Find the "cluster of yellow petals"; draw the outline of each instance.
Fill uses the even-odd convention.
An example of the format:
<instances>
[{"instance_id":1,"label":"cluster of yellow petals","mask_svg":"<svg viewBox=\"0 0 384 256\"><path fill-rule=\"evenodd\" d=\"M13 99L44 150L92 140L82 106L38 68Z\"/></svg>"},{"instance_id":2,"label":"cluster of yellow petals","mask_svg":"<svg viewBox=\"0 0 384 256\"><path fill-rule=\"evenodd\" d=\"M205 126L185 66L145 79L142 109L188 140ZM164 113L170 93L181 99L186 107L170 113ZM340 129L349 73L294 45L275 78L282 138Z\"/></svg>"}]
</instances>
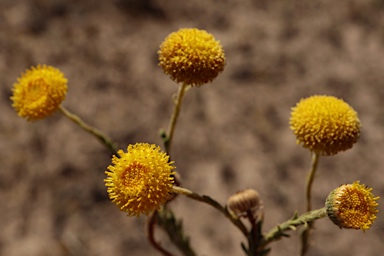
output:
<instances>
[{"instance_id":1,"label":"cluster of yellow petals","mask_svg":"<svg viewBox=\"0 0 384 256\"><path fill-rule=\"evenodd\" d=\"M39 65L37 67L33 67L22 74L22 75L13 86L13 95L11 99L13 102L12 106L15 108L19 116L25 118L29 121L34 121L46 118L55 112L59 107L61 103L65 98L67 91L67 80L62 72L58 69L51 66Z\"/></svg>"},{"instance_id":2,"label":"cluster of yellow petals","mask_svg":"<svg viewBox=\"0 0 384 256\"><path fill-rule=\"evenodd\" d=\"M170 76L172 80L192 86L199 86L212 81L224 69L226 61L224 52L219 41L216 41L214 37L206 31L193 28L184 28L170 34L161 45L158 52L159 56L159 64L163 69L164 73Z\"/></svg>"},{"instance_id":3,"label":"cluster of yellow petals","mask_svg":"<svg viewBox=\"0 0 384 256\"><path fill-rule=\"evenodd\" d=\"M159 147L153 144L141 143L128 146L126 154L122 149L117 152L120 157L113 156L112 161L112 165L108 166L107 177L104 181L110 198L119 208L130 216L139 216L143 214L147 215L156 210L168 200L173 186L174 178L172 178L174 166L172 166L173 162L169 162L169 156L165 153L161 151Z\"/></svg>"},{"instance_id":4,"label":"cluster of yellow petals","mask_svg":"<svg viewBox=\"0 0 384 256\"><path fill-rule=\"evenodd\" d=\"M290 126L297 138L297 143L310 150L323 155L333 155L351 148L357 141L360 135L361 124L356 111L342 100L332 96L321 96L317 95L303 99L292 109L290 121Z\"/></svg>"},{"instance_id":5,"label":"cluster of yellow petals","mask_svg":"<svg viewBox=\"0 0 384 256\"><path fill-rule=\"evenodd\" d=\"M380 197L375 197L372 193L372 188L367 188L364 184L360 184L358 180L352 184L342 185L331 192L326 201L327 216L340 228L355 229L360 229L364 231L370 228L373 222L376 218L378 202L376 202Z\"/></svg>"}]
</instances>

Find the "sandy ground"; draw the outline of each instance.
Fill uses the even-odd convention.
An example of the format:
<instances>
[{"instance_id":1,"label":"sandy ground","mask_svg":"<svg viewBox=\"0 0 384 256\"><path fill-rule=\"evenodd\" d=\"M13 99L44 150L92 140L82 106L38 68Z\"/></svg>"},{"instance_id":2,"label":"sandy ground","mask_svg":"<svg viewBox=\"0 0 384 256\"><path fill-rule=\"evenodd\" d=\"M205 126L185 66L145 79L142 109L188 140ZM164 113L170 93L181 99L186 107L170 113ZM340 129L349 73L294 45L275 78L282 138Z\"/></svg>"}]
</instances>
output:
<instances>
[{"instance_id":1,"label":"sandy ground","mask_svg":"<svg viewBox=\"0 0 384 256\"><path fill-rule=\"evenodd\" d=\"M157 65L157 49L168 34L182 27L195 27L207 30L220 40L226 52L227 65L224 71L212 84L188 90L175 136L172 155L185 187L211 196L224 204L229 196L242 188L253 188L259 191L265 205L265 231L292 216L295 210L303 211L303 194L305 178L310 162L308 151L297 145L288 124L291 109L301 98L316 94L334 95L342 98L356 109L363 125L361 140L349 151L321 159L314 187L314 208L321 208L329 192L341 184L358 180L374 188L374 194L384 197L382 156L384 151L384 29L384 2L380 0L341 1L323 0L306 1L292 0L185 1L167 0L51 0L0 0L0 164L0 254L8 256L81 255L159 255L147 242L144 231L145 217L129 218L109 201L103 181L105 168L110 164L110 154L99 142L58 113L46 120L30 123L18 117L10 105L10 88L22 71L38 63L52 65L62 70L69 80L69 91L64 106L111 136L123 148L135 142L162 143L157 131L167 126L172 108L171 98L178 86L167 77ZM179 196L170 206L181 219L198 255L242 255L239 244L243 239L240 232L216 211L207 206ZM317 221L310 255L379 255L384 249L384 207L380 200L380 213L372 228L365 233L353 230L341 230L326 219ZM292 232L292 237L273 244L271 255L296 255L298 248L297 232ZM155 235L178 256L178 251L171 246L161 231Z\"/></svg>"}]
</instances>

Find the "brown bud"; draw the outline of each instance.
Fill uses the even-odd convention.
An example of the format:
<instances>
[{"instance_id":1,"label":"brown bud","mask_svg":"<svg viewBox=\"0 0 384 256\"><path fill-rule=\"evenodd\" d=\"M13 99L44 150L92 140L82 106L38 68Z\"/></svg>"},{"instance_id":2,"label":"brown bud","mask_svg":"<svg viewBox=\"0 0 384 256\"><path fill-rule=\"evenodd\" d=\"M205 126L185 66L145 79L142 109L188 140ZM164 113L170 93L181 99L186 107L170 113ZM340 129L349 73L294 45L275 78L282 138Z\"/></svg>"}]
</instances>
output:
<instances>
[{"instance_id":1,"label":"brown bud","mask_svg":"<svg viewBox=\"0 0 384 256\"><path fill-rule=\"evenodd\" d=\"M258 210L263 207L261 207L262 205L258 192L252 189L248 189L240 191L228 198L227 203L227 205L228 209L238 216L241 217L247 216L250 213L254 216L258 215Z\"/></svg>"}]
</instances>

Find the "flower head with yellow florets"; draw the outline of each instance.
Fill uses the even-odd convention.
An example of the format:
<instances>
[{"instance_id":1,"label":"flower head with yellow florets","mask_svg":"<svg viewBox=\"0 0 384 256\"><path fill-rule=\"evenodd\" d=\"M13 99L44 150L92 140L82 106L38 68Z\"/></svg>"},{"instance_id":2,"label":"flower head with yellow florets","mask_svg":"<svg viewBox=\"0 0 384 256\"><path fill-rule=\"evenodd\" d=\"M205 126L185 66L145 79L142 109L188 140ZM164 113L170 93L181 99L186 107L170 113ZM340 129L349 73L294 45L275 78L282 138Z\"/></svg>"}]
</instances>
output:
<instances>
[{"instance_id":1,"label":"flower head with yellow florets","mask_svg":"<svg viewBox=\"0 0 384 256\"><path fill-rule=\"evenodd\" d=\"M104 181L110 198L119 208L130 216L139 216L143 214L147 215L156 210L168 200L173 186L174 178L172 178L174 166L172 166L173 162L169 162L169 156L165 153L161 151L159 147L153 144L141 143L137 143L134 145L129 145L126 153L122 150L117 151L120 158L113 156L112 161L112 165L108 166L107 177Z\"/></svg>"},{"instance_id":2,"label":"flower head with yellow florets","mask_svg":"<svg viewBox=\"0 0 384 256\"><path fill-rule=\"evenodd\" d=\"M352 229L360 229L364 231L370 228L373 222L376 218L378 204L376 201L380 198L375 196L371 193L372 189L357 181L352 184L348 184L342 185L331 192L326 201L326 208L328 217L332 220L332 222L341 228Z\"/></svg>"},{"instance_id":3,"label":"flower head with yellow florets","mask_svg":"<svg viewBox=\"0 0 384 256\"><path fill-rule=\"evenodd\" d=\"M158 52L159 56L159 64L163 69L164 73L170 76L171 79L179 83L185 83L186 85L199 86L212 81L224 69L226 61L224 52L219 41L216 41L212 35L204 30L201 30L193 28L185 28L170 34L161 45Z\"/></svg>"},{"instance_id":4,"label":"flower head with yellow florets","mask_svg":"<svg viewBox=\"0 0 384 256\"><path fill-rule=\"evenodd\" d=\"M342 100L332 96L320 96L316 95L303 99L292 109L290 121L290 126L297 138L297 143L310 150L323 155L333 155L351 148L357 141L360 135L361 124L356 111Z\"/></svg>"},{"instance_id":5,"label":"flower head with yellow florets","mask_svg":"<svg viewBox=\"0 0 384 256\"><path fill-rule=\"evenodd\" d=\"M61 103L65 98L67 91L67 80L62 72L58 69L51 66L39 65L37 67L33 67L22 74L22 75L13 86L13 95L11 99L13 102L12 106L15 108L19 116L25 118L29 121L34 121L46 118L55 112L59 107Z\"/></svg>"}]
</instances>

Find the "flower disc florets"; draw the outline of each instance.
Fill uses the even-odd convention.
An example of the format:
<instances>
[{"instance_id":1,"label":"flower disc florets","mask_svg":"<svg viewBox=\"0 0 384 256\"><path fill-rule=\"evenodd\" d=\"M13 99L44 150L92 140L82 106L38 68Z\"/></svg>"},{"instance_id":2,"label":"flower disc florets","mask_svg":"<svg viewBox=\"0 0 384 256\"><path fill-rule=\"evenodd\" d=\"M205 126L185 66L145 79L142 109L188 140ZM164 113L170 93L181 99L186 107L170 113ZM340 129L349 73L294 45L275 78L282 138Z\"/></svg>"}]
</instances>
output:
<instances>
[{"instance_id":1,"label":"flower disc florets","mask_svg":"<svg viewBox=\"0 0 384 256\"><path fill-rule=\"evenodd\" d=\"M174 180L171 176L175 172L171 171L176 167L172 166L173 162L169 162L169 157L166 153L162 152L158 146L144 143L136 143L138 144L128 146L126 154L122 149L118 151L120 158L113 156L112 161L112 165L108 166L107 177L104 181L110 198L121 210L126 212L130 216L140 216L140 214L147 214L159 209L161 205L165 203L170 196Z\"/></svg>"},{"instance_id":2,"label":"flower disc florets","mask_svg":"<svg viewBox=\"0 0 384 256\"><path fill-rule=\"evenodd\" d=\"M42 65L38 65L37 67L33 67L22 74L22 75L13 86L13 95L11 99L13 102L12 106L15 108L19 116L25 118L29 121L34 121L48 117L58 109L61 103L65 98L67 91L67 80L59 69L50 66Z\"/></svg>"},{"instance_id":3,"label":"flower disc florets","mask_svg":"<svg viewBox=\"0 0 384 256\"><path fill-rule=\"evenodd\" d=\"M170 34L161 45L158 52L159 56L159 64L163 69L164 73L170 76L172 80L193 86L199 86L212 81L224 69L225 63L225 55L219 41L216 41L214 37L206 31L193 28L189 29L185 28Z\"/></svg>"},{"instance_id":4,"label":"flower disc florets","mask_svg":"<svg viewBox=\"0 0 384 256\"><path fill-rule=\"evenodd\" d=\"M357 141L360 135L361 124L356 111L345 102L332 96L313 96L302 100L292 109L290 121L290 126L296 136L298 144L302 144L304 148L309 148L310 150L323 155L333 155L351 148Z\"/></svg>"},{"instance_id":5,"label":"flower disc florets","mask_svg":"<svg viewBox=\"0 0 384 256\"><path fill-rule=\"evenodd\" d=\"M376 218L378 204L376 201L380 198L374 196L371 192L373 188L369 188L362 184L359 184L359 180L351 184L343 185L337 188L330 193L326 201L327 214L333 223L341 228L354 229L360 229L364 231L370 228L373 222Z\"/></svg>"}]
</instances>

